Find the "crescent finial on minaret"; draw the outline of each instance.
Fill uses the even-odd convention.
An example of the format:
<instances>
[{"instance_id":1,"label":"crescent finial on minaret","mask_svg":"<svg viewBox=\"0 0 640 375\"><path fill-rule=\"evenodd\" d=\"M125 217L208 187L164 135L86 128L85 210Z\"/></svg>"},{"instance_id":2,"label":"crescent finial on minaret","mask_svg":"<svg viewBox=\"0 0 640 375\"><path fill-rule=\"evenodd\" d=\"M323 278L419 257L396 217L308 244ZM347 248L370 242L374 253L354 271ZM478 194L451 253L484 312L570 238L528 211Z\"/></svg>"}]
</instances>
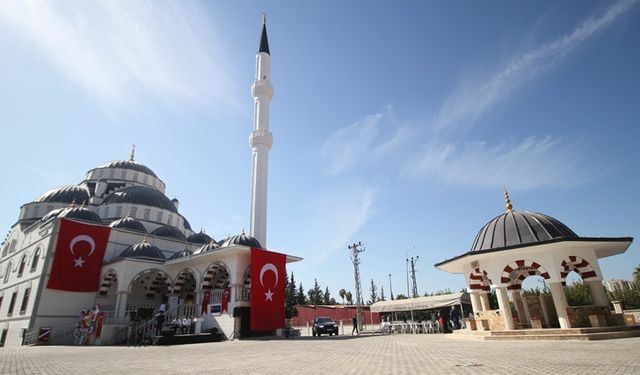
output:
<instances>
[{"instance_id":1,"label":"crescent finial on minaret","mask_svg":"<svg viewBox=\"0 0 640 375\"><path fill-rule=\"evenodd\" d=\"M131 154L130 152L130 157L129 161L134 161L135 154L135 150L136 146L134 143L132 146Z\"/></svg>"},{"instance_id":2,"label":"crescent finial on minaret","mask_svg":"<svg viewBox=\"0 0 640 375\"><path fill-rule=\"evenodd\" d=\"M512 206L508 192L505 185L504 190L504 192L506 208L507 212L511 212L513 208Z\"/></svg>"},{"instance_id":3,"label":"crescent finial on minaret","mask_svg":"<svg viewBox=\"0 0 640 375\"><path fill-rule=\"evenodd\" d=\"M264 12L262 13L263 25L266 25L266 12Z\"/></svg>"}]
</instances>

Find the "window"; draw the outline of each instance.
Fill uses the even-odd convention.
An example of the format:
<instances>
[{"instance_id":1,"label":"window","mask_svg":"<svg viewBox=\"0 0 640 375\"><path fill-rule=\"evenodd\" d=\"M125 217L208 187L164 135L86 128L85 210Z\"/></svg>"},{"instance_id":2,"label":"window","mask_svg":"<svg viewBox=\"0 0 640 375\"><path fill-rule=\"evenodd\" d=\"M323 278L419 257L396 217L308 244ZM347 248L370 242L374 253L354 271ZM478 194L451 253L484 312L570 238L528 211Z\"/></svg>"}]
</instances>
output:
<instances>
[{"instance_id":1,"label":"window","mask_svg":"<svg viewBox=\"0 0 640 375\"><path fill-rule=\"evenodd\" d=\"M132 178L132 180L137 182L138 180L138 172L134 172Z\"/></svg>"},{"instance_id":2,"label":"window","mask_svg":"<svg viewBox=\"0 0 640 375\"><path fill-rule=\"evenodd\" d=\"M105 208L104 218L109 218L109 207L108 206L106 207Z\"/></svg>"},{"instance_id":3,"label":"window","mask_svg":"<svg viewBox=\"0 0 640 375\"><path fill-rule=\"evenodd\" d=\"M136 218L137 211L137 207L131 207L130 211L130 215L132 218Z\"/></svg>"},{"instance_id":4,"label":"window","mask_svg":"<svg viewBox=\"0 0 640 375\"><path fill-rule=\"evenodd\" d=\"M149 220L150 214L150 209L148 208L147 207L144 211L144 218L145 220Z\"/></svg>"},{"instance_id":5,"label":"window","mask_svg":"<svg viewBox=\"0 0 640 375\"><path fill-rule=\"evenodd\" d=\"M145 174L143 174L143 176L142 183L146 185L148 182L148 176Z\"/></svg>"},{"instance_id":6,"label":"window","mask_svg":"<svg viewBox=\"0 0 640 375\"><path fill-rule=\"evenodd\" d=\"M30 292L31 288L27 288L24 293L22 302L20 310L20 314L25 314L27 308L30 295Z\"/></svg>"},{"instance_id":7,"label":"window","mask_svg":"<svg viewBox=\"0 0 640 375\"><path fill-rule=\"evenodd\" d=\"M13 266L13 261L10 261L5 271L4 282L5 283L7 283L11 272L11 270Z\"/></svg>"},{"instance_id":8,"label":"window","mask_svg":"<svg viewBox=\"0 0 640 375\"><path fill-rule=\"evenodd\" d=\"M3 347L5 343L8 332L8 328L4 328L0 337L0 347Z\"/></svg>"},{"instance_id":9,"label":"window","mask_svg":"<svg viewBox=\"0 0 640 375\"><path fill-rule=\"evenodd\" d=\"M2 253L3 258L6 254L7 255L8 250L9 246L9 242L6 242L2 252Z\"/></svg>"},{"instance_id":10,"label":"window","mask_svg":"<svg viewBox=\"0 0 640 375\"><path fill-rule=\"evenodd\" d=\"M158 223L162 223L163 215L162 211L158 211L157 220Z\"/></svg>"},{"instance_id":11,"label":"window","mask_svg":"<svg viewBox=\"0 0 640 375\"><path fill-rule=\"evenodd\" d=\"M14 307L17 296L17 291L15 292L13 292L8 309L7 316L10 316L13 312Z\"/></svg>"},{"instance_id":12,"label":"window","mask_svg":"<svg viewBox=\"0 0 640 375\"><path fill-rule=\"evenodd\" d=\"M120 170L120 178L123 179L125 178L126 172L125 170Z\"/></svg>"},{"instance_id":13,"label":"window","mask_svg":"<svg viewBox=\"0 0 640 375\"><path fill-rule=\"evenodd\" d=\"M24 270L26 263L26 255L23 255L20 261L19 270L18 268L18 273L17 277L21 277L24 271Z\"/></svg>"},{"instance_id":14,"label":"window","mask_svg":"<svg viewBox=\"0 0 640 375\"><path fill-rule=\"evenodd\" d=\"M3 296L0 296L0 307L1 309L3 298Z\"/></svg>"},{"instance_id":15,"label":"window","mask_svg":"<svg viewBox=\"0 0 640 375\"><path fill-rule=\"evenodd\" d=\"M9 251L10 253L14 251L17 244L17 240L15 239L14 239L11 241L11 245Z\"/></svg>"},{"instance_id":16,"label":"window","mask_svg":"<svg viewBox=\"0 0 640 375\"><path fill-rule=\"evenodd\" d=\"M168 217L168 223L166 224L171 225L173 224L173 216L170 214Z\"/></svg>"},{"instance_id":17,"label":"window","mask_svg":"<svg viewBox=\"0 0 640 375\"><path fill-rule=\"evenodd\" d=\"M34 272L37 268L39 260L41 253L41 249L42 248L38 247L35 252L34 256L32 260L30 272Z\"/></svg>"},{"instance_id":18,"label":"window","mask_svg":"<svg viewBox=\"0 0 640 375\"><path fill-rule=\"evenodd\" d=\"M122 206L118 206L117 205L116 210L115 216L119 218L121 217L122 210Z\"/></svg>"}]
</instances>

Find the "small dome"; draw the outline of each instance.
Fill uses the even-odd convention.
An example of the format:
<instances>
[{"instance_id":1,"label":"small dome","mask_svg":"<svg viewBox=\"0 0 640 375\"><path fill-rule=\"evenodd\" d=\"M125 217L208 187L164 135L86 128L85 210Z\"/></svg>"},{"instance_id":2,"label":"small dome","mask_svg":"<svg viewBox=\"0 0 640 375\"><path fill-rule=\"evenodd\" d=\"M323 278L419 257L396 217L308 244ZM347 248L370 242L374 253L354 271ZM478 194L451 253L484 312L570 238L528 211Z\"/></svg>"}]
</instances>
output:
<instances>
[{"instance_id":1,"label":"small dome","mask_svg":"<svg viewBox=\"0 0 640 375\"><path fill-rule=\"evenodd\" d=\"M97 168L116 168L133 170L147 174L157 178L157 175L149 168L144 165L137 162L133 160L119 160L115 161L111 161Z\"/></svg>"},{"instance_id":2,"label":"small dome","mask_svg":"<svg viewBox=\"0 0 640 375\"><path fill-rule=\"evenodd\" d=\"M234 245L240 245L250 247L258 248L262 248L262 246L257 239L251 236L247 235L243 231L240 235L232 236L226 239L222 245L224 247Z\"/></svg>"},{"instance_id":3,"label":"small dome","mask_svg":"<svg viewBox=\"0 0 640 375\"><path fill-rule=\"evenodd\" d=\"M196 255L212 251L214 251L220 248L221 246L217 243L214 241L209 242L209 243L202 246L193 252L193 255Z\"/></svg>"},{"instance_id":4,"label":"small dome","mask_svg":"<svg viewBox=\"0 0 640 375\"><path fill-rule=\"evenodd\" d=\"M54 210L48 213L43 219L44 220L54 216L57 216L61 218L74 219L91 222L98 223L102 223L100 216L96 213L84 207L77 207L72 206L64 208L58 210ZM58 211L58 212L52 215L53 211Z\"/></svg>"},{"instance_id":5,"label":"small dome","mask_svg":"<svg viewBox=\"0 0 640 375\"><path fill-rule=\"evenodd\" d=\"M139 258L156 259L165 260L165 256L159 248L145 241L132 245L127 248L120 253L119 258Z\"/></svg>"},{"instance_id":6,"label":"small dome","mask_svg":"<svg viewBox=\"0 0 640 375\"><path fill-rule=\"evenodd\" d=\"M187 249L186 249L179 252L174 253L169 259L170 260L179 259L177 258L187 257L195 253Z\"/></svg>"},{"instance_id":7,"label":"small dome","mask_svg":"<svg viewBox=\"0 0 640 375\"><path fill-rule=\"evenodd\" d=\"M170 226L163 226L156 229L151 232L151 235L162 237L174 238L182 241L186 241L186 238L184 234L177 228Z\"/></svg>"},{"instance_id":8,"label":"small dome","mask_svg":"<svg viewBox=\"0 0 640 375\"><path fill-rule=\"evenodd\" d=\"M89 201L90 193L88 189L85 185L67 185L49 191L43 194L34 201L36 203L52 202L53 203L76 203L81 204Z\"/></svg>"},{"instance_id":9,"label":"small dome","mask_svg":"<svg viewBox=\"0 0 640 375\"><path fill-rule=\"evenodd\" d=\"M187 238L188 243L189 242L201 244L207 244L213 241L214 241L213 238L201 231L202 232L192 234L192 235Z\"/></svg>"},{"instance_id":10,"label":"small dome","mask_svg":"<svg viewBox=\"0 0 640 375\"><path fill-rule=\"evenodd\" d=\"M66 208L58 208L50 211L42 217L41 221L46 221L52 218L57 217L60 212Z\"/></svg>"},{"instance_id":11,"label":"small dome","mask_svg":"<svg viewBox=\"0 0 640 375\"><path fill-rule=\"evenodd\" d=\"M103 204L126 203L139 204L161 208L176 213L178 212L174 204L161 192L152 188L144 186L130 186L114 192L105 198Z\"/></svg>"},{"instance_id":12,"label":"small dome","mask_svg":"<svg viewBox=\"0 0 640 375\"><path fill-rule=\"evenodd\" d=\"M479 251L493 249L508 248L528 244L532 245L539 243L557 239L573 239L578 237L575 233L560 221L552 217L539 213L524 211L512 211L510 210L496 217L483 226L477 235L471 248L471 251Z\"/></svg>"},{"instance_id":13,"label":"small dome","mask_svg":"<svg viewBox=\"0 0 640 375\"><path fill-rule=\"evenodd\" d=\"M128 216L127 217L113 221L110 225L110 227L115 228L127 229L143 233L147 233L147 231L143 224L139 221Z\"/></svg>"}]
</instances>

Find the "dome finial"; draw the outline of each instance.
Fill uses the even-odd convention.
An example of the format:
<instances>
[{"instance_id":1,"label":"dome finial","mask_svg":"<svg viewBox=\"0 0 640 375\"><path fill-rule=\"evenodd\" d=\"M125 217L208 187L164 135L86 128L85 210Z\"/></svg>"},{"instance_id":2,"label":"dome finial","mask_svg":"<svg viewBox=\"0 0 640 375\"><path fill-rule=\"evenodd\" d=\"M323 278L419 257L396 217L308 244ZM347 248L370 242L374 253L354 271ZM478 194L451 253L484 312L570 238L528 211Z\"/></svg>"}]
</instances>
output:
<instances>
[{"instance_id":1,"label":"dome finial","mask_svg":"<svg viewBox=\"0 0 640 375\"><path fill-rule=\"evenodd\" d=\"M134 161L135 153L135 149L136 145L134 143L132 146L131 154L130 152L130 157L129 161Z\"/></svg>"},{"instance_id":2,"label":"dome finial","mask_svg":"<svg viewBox=\"0 0 640 375\"><path fill-rule=\"evenodd\" d=\"M507 212L512 212L512 205L509 196L506 186L504 188L504 192L506 207Z\"/></svg>"},{"instance_id":3,"label":"dome finial","mask_svg":"<svg viewBox=\"0 0 640 375\"><path fill-rule=\"evenodd\" d=\"M266 25L266 12L263 12L262 15L263 25Z\"/></svg>"}]
</instances>

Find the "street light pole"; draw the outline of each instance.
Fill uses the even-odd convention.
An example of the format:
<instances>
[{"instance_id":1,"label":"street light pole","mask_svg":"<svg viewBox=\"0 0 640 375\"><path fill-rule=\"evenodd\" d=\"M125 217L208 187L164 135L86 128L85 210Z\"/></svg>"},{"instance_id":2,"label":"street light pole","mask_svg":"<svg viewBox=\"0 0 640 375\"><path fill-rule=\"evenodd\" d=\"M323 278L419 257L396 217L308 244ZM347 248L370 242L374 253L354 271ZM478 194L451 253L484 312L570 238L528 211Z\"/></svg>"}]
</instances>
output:
<instances>
[{"instance_id":1,"label":"street light pole","mask_svg":"<svg viewBox=\"0 0 640 375\"><path fill-rule=\"evenodd\" d=\"M392 288L392 283L391 276L393 275L389 274L390 290L391 300L395 300L394 299Z\"/></svg>"}]
</instances>

